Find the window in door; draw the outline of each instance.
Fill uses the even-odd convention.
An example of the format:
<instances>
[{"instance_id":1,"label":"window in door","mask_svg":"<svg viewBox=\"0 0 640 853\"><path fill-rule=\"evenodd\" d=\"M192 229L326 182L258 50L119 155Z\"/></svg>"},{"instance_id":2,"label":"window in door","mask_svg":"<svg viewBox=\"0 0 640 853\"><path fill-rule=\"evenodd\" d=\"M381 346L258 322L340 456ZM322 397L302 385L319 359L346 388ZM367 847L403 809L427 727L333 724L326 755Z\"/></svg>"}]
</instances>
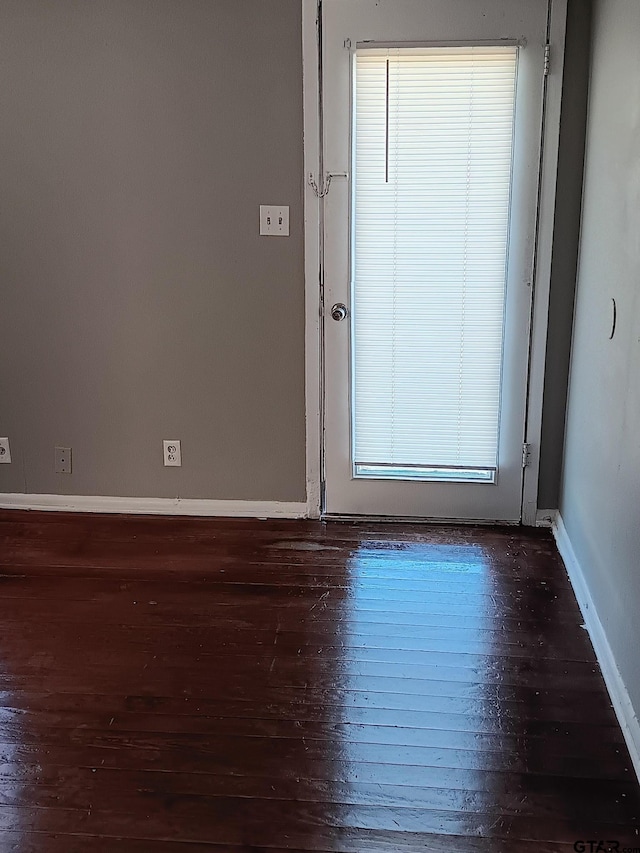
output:
<instances>
[{"instance_id":1,"label":"window in door","mask_svg":"<svg viewBox=\"0 0 640 853\"><path fill-rule=\"evenodd\" d=\"M351 290L353 326L351 432L353 477L363 478L495 483L498 460L501 385L518 47L457 46L453 47L365 47L355 52L352 146L352 233Z\"/></svg>"}]
</instances>

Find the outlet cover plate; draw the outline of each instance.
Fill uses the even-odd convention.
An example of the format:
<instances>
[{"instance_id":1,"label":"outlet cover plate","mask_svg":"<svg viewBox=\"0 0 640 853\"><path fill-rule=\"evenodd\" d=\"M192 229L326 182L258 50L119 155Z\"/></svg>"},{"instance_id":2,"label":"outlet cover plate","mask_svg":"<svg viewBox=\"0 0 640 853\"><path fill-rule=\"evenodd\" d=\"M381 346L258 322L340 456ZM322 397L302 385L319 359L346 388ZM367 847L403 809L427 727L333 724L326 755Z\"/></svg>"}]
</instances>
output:
<instances>
[{"instance_id":1,"label":"outlet cover plate","mask_svg":"<svg viewBox=\"0 0 640 853\"><path fill-rule=\"evenodd\" d=\"M179 440L163 440L164 465L168 467L181 467L181 445Z\"/></svg>"},{"instance_id":2,"label":"outlet cover plate","mask_svg":"<svg viewBox=\"0 0 640 853\"><path fill-rule=\"evenodd\" d=\"M265 205L260 205L260 235L265 236L290 236L289 219L289 206Z\"/></svg>"},{"instance_id":3,"label":"outlet cover plate","mask_svg":"<svg viewBox=\"0 0 640 853\"><path fill-rule=\"evenodd\" d=\"M0 463L11 463L11 457L9 441L8 437L0 438Z\"/></svg>"},{"instance_id":4,"label":"outlet cover plate","mask_svg":"<svg viewBox=\"0 0 640 853\"><path fill-rule=\"evenodd\" d=\"M72 449L68 447L55 446L55 473L70 474L72 473Z\"/></svg>"}]
</instances>

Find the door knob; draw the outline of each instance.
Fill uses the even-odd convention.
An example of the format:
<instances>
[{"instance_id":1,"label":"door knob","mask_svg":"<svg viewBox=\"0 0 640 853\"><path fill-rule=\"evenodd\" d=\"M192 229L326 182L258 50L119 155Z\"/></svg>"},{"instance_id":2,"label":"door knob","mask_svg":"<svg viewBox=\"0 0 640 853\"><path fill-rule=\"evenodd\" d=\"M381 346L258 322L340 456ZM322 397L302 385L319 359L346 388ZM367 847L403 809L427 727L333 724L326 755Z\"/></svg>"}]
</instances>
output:
<instances>
[{"instance_id":1,"label":"door knob","mask_svg":"<svg viewBox=\"0 0 640 853\"><path fill-rule=\"evenodd\" d=\"M337 303L332 306L331 311L331 315L334 320L339 322L343 320L347 317L348 313L347 307L342 303Z\"/></svg>"}]
</instances>

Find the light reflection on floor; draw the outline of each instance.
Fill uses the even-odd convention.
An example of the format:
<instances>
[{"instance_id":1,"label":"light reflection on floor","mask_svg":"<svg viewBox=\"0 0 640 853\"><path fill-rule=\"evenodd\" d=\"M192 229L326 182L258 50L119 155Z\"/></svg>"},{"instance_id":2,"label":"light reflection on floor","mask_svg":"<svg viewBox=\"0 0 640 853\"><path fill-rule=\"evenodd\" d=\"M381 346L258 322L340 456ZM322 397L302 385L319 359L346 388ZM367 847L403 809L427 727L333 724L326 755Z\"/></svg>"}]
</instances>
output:
<instances>
[{"instance_id":1,"label":"light reflection on floor","mask_svg":"<svg viewBox=\"0 0 640 853\"><path fill-rule=\"evenodd\" d=\"M470 705L478 715L500 717L500 706L491 687L473 674L451 686L450 678L465 678L465 673L447 666L447 649L455 650L460 641L472 646L474 663L491 650L490 628L499 614L495 603L496 580L486 550L475 544L452 545L374 541L359 547L348 561L349 590L344 602L345 620L343 674L345 696L359 696L364 723L368 709L387 710L388 729L372 743L368 728L356 729L350 720L343 719L343 740L339 752L351 786L357 783L397 784L399 773L404 780L399 796L389 798L384 809L374 814L368 824L361 809L345 808L340 815L343 824L368 829L424 831L419 815L411 813L411 806L446 811L464 811L474 784L474 770L487 770L483 752L465 752L465 771L461 772L456 760L460 751L455 733L436 729L444 713L448 714L448 729L456 726L452 703L460 702L460 714L468 714ZM479 783L473 805L477 814L477 835L487 835L489 829L482 813L484 801L487 805L496 797ZM434 787L434 766L442 778L442 788ZM455 834L457 828L444 821L442 831ZM371 675L383 690L371 692ZM349 653L358 648L358 661ZM457 778L461 790L455 790Z\"/></svg>"}]
</instances>

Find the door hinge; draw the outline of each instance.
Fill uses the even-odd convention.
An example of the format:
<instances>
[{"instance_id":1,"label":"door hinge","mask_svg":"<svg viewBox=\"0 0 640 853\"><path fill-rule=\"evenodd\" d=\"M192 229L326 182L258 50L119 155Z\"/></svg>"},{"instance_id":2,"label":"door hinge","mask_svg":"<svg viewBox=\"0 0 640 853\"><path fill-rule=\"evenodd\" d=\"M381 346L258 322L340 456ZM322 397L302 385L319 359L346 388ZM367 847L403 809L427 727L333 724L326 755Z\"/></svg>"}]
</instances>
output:
<instances>
[{"instance_id":1,"label":"door hinge","mask_svg":"<svg viewBox=\"0 0 640 853\"><path fill-rule=\"evenodd\" d=\"M531 459L531 445L528 443L523 443L522 450L522 467L525 468L529 466Z\"/></svg>"},{"instance_id":2,"label":"door hinge","mask_svg":"<svg viewBox=\"0 0 640 853\"><path fill-rule=\"evenodd\" d=\"M551 44L547 43L544 48L544 75L546 78L549 74L550 68L550 45Z\"/></svg>"}]
</instances>

